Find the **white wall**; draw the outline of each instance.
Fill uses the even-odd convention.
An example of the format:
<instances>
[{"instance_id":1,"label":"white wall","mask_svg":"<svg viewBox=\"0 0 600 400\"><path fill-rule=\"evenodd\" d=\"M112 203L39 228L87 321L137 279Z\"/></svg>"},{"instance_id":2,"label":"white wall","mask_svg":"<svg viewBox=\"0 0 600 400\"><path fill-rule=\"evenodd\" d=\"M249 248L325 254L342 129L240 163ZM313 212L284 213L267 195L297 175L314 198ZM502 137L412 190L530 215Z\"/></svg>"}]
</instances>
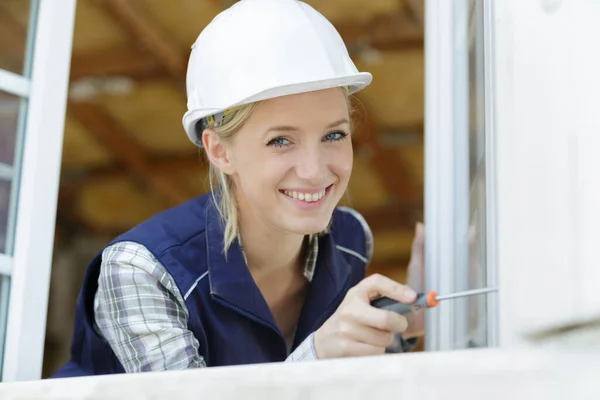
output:
<instances>
[{"instance_id":1,"label":"white wall","mask_svg":"<svg viewBox=\"0 0 600 400\"><path fill-rule=\"evenodd\" d=\"M600 247L600 26L600 1L572 0L551 0L543 1L503 0L494 2L495 13L493 62L495 66L494 121L497 155L497 220L501 342L505 346L523 344L523 334L600 317L600 258L596 252Z\"/></svg>"}]
</instances>

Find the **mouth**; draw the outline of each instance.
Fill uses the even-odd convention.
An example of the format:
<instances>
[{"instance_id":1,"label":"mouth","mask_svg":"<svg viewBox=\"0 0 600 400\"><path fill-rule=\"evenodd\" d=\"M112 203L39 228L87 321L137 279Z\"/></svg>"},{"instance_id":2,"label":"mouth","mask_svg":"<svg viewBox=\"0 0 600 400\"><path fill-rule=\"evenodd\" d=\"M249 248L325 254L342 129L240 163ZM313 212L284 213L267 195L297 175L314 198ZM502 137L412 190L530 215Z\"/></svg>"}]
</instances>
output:
<instances>
[{"instance_id":1,"label":"mouth","mask_svg":"<svg viewBox=\"0 0 600 400\"><path fill-rule=\"evenodd\" d=\"M325 188L314 190L303 189L291 190L280 190L280 194L281 193L289 200L298 206L304 209L310 209L317 208L324 203L328 196L333 186L333 183Z\"/></svg>"}]
</instances>

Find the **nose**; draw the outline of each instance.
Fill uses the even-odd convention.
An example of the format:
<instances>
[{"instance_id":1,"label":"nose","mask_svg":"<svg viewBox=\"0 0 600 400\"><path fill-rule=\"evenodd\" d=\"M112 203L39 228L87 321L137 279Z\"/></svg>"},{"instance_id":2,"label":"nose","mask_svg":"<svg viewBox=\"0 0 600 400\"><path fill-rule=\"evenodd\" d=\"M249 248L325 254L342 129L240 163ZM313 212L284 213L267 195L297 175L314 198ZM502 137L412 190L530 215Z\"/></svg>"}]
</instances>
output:
<instances>
[{"instance_id":1,"label":"nose","mask_svg":"<svg viewBox=\"0 0 600 400\"><path fill-rule=\"evenodd\" d=\"M325 157L318 145L316 146L307 146L297 153L298 156L296 162L296 173L299 178L311 184L316 185L322 184L328 174L327 169L327 165Z\"/></svg>"}]
</instances>

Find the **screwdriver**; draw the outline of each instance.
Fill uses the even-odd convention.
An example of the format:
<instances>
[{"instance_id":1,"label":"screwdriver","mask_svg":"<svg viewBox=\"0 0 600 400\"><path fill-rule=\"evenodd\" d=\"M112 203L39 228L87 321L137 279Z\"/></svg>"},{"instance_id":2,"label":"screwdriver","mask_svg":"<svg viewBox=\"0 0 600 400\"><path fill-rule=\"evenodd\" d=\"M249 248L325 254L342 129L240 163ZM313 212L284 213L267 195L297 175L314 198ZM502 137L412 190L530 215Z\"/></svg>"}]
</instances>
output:
<instances>
[{"instance_id":1,"label":"screwdriver","mask_svg":"<svg viewBox=\"0 0 600 400\"><path fill-rule=\"evenodd\" d=\"M387 297L382 297L371 301L371 305L377 308L396 312L403 315L414 311L418 311L422 309L433 308L437 306L440 301L488 293L497 291L499 289L493 288L484 288L482 289L478 289L459 292L440 296L435 291L431 291L424 293L418 293L416 299L413 303L407 304L401 303Z\"/></svg>"}]
</instances>

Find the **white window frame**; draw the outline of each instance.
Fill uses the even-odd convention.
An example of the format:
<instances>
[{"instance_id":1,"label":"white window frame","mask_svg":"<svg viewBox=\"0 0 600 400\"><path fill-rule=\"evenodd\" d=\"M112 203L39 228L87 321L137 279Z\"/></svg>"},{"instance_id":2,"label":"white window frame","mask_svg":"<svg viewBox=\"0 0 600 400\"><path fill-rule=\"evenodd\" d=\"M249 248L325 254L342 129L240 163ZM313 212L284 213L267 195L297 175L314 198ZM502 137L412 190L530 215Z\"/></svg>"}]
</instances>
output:
<instances>
[{"instance_id":1,"label":"white window frame","mask_svg":"<svg viewBox=\"0 0 600 400\"><path fill-rule=\"evenodd\" d=\"M451 293L468 288L469 268L469 245L467 236L469 220L469 154L468 59L469 55L468 24L468 0L427 0L426 5L426 51L425 94L426 103L425 146L425 203L426 237L426 287L442 293ZM491 86L493 82L493 65L491 61L492 15L491 2L486 0L484 4L484 31L485 73L486 121L486 199L485 210L488 229L485 233L486 243L486 287L496 288L496 274L494 221L495 211L494 194L494 163L493 120L487 116L493 111L493 104ZM464 347L469 328L464 303L454 301L429 311L426 316L425 350L429 351L452 350ZM497 293L487 294L486 331L487 347L498 346Z\"/></svg>"},{"instance_id":2,"label":"white window frame","mask_svg":"<svg viewBox=\"0 0 600 400\"><path fill-rule=\"evenodd\" d=\"M41 378L44 349L46 318L60 172L64 126L70 67L76 0L63 0L59 1L41 1L31 4L38 7L36 24L27 28L35 30L30 78L22 77L5 71L0 72L0 89L27 99L22 154L16 155L13 182L18 179L18 191L13 197L16 201L16 219L12 257L3 257L3 271L10 273L10 292L2 371L2 381L31 380Z\"/></svg>"},{"instance_id":3,"label":"white window frame","mask_svg":"<svg viewBox=\"0 0 600 400\"><path fill-rule=\"evenodd\" d=\"M488 286L500 288L497 295L488 295L488 345L506 347L537 345L540 332L553 332L558 336L562 326L594 326L588 323L600 317L600 270L597 257L598 231L600 224L600 185L596 185L600 168L600 120L598 112L600 101L600 52L596 51L600 28L595 22L600 16L600 1L574 0L527 2L516 0L484 0L485 27L486 161L486 189ZM427 0L426 81L426 285L442 292L451 292L460 266L455 264L455 237L457 189L461 187L454 173L459 152L452 151L457 136L454 109L455 94L453 87L457 62L453 58L465 43L453 42L453 2L442 0ZM426 350L449 350L453 348L453 327L457 314L456 306L446 304L428 312L426 322Z\"/></svg>"}]
</instances>

